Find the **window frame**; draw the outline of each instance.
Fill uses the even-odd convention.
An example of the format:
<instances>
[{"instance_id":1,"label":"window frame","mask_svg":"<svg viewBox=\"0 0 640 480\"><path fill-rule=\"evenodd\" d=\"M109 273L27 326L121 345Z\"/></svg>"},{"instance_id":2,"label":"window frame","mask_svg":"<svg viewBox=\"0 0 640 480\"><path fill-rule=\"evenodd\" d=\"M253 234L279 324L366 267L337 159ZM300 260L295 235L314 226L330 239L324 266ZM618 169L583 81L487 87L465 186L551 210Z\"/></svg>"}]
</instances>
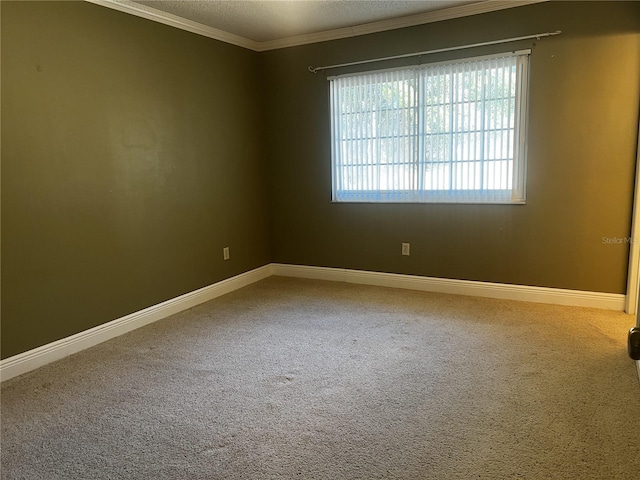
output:
<instances>
[{"instance_id":1,"label":"window frame","mask_svg":"<svg viewBox=\"0 0 640 480\"><path fill-rule=\"evenodd\" d=\"M357 72L331 76L326 79L330 82L329 98L331 157L331 174L332 202L337 203L442 203L465 204L526 204L526 180L530 62L531 50L527 49L479 56L473 56L452 60L402 67ZM337 151L343 139L336 139L336 117L343 112L336 113L334 107L339 107L333 81L337 79L344 79L391 72L426 70L442 66L454 66L458 64L496 59L514 56L516 72L513 121L514 121L513 148L511 189L439 189L344 190L338 190L338 176ZM412 162L420 167L428 163L420 159L417 152ZM427 132L416 132L416 140L423 143ZM482 160L475 160L485 165L490 159L484 158L484 153ZM465 130L451 131L452 136ZM425 114L416 106L419 115ZM481 135L485 135L488 129L483 129ZM449 99L449 104L453 106L453 99Z\"/></svg>"}]
</instances>

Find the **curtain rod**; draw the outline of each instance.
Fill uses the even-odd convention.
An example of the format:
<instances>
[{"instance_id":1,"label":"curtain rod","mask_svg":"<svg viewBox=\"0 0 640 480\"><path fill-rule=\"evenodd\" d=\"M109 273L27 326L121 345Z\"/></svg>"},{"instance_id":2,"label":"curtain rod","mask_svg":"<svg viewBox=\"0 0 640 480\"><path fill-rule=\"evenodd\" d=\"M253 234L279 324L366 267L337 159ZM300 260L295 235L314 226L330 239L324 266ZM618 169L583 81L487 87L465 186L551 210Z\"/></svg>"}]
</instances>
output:
<instances>
[{"instance_id":1,"label":"curtain rod","mask_svg":"<svg viewBox=\"0 0 640 480\"><path fill-rule=\"evenodd\" d=\"M559 30L559 31L534 34L525 36L517 37L485 42L445 48L412 53L379 58L339 64L319 67L315 67L309 66L308 69L311 73L316 73L325 70L343 67L370 63L402 58L452 51L477 47L513 42L522 40L535 39L539 40L544 37L554 36L563 33Z\"/></svg>"}]
</instances>

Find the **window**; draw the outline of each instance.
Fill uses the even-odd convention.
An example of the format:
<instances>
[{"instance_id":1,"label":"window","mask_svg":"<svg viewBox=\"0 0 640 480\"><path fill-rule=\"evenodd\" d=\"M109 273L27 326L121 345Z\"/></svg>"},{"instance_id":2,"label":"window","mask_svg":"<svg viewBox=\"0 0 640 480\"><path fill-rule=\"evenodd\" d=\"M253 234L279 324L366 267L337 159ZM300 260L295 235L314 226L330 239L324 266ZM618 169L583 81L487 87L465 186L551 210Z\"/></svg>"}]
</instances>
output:
<instances>
[{"instance_id":1,"label":"window","mask_svg":"<svg viewBox=\"0 0 640 480\"><path fill-rule=\"evenodd\" d=\"M332 150L332 193L334 202L351 202L525 203L525 149L528 61L530 51L519 52L409 68L330 77Z\"/></svg>"}]
</instances>

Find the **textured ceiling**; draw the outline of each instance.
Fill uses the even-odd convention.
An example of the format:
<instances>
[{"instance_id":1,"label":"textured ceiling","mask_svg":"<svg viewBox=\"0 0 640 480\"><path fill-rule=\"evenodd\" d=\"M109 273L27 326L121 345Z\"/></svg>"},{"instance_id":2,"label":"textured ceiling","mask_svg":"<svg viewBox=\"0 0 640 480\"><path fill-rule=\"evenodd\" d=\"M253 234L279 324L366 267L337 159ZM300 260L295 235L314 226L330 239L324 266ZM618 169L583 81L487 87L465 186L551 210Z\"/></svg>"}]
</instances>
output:
<instances>
[{"instance_id":1,"label":"textured ceiling","mask_svg":"<svg viewBox=\"0 0 640 480\"><path fill-rule=\"evenodd\" d=\"M481 2L477 0L329 0L299 0L295 1L265 0L137 0L133 3L140 4L255 41L264 42L302 35L327 31L395 18L429 12L462 5Z\"/></svg>"}]
</instances>

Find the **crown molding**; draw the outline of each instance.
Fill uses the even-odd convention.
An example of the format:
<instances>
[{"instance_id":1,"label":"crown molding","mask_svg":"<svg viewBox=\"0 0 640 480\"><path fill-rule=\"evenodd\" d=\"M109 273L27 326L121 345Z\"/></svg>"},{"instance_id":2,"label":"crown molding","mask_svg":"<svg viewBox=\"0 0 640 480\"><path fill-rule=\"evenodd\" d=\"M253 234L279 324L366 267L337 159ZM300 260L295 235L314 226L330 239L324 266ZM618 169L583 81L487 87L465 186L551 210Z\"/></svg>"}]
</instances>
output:
<instances>
[{"instance_id":1,"label":"crown molding","mask_svg":"<svg viewBox=\"0 0 640 480\"><path fill-rule=\"evenodd\" d=\"M475 3L386 20L368 23L354 26L269 41L260 42L227 32L137 3L127 0L84 0L91 3L127 13L187 31L258 52L297 46L352 37L414 26L485 13L548 1L549 0L486 0Z\"/></svg>"},{"instance_id":2,"label":"crown molding","mask_svg":"<svg viewBox=\"0 0 640 480\"><path fill-rule=\"evenodd\" d=\"M265 51L346 38L420 25L469 16L549 1L547 0L485 0L480 2L407 16L349 27L310 34L291 37L270 41L258 42L259 51Z\"/></svg>"},{"instance_id":3,"label":"crown molding","mask_svg":"<svg viewBox=\"0 0 640 480\"><path fill-rule=\"evenodd\" d=\"M260 43L253 40L186 19L175 15L152 8L142 4L138 4L127 0L84 0L87 2L123 12L170 26L227 43L255 51L260 51Z\"/></svg>"}]
</instances>

